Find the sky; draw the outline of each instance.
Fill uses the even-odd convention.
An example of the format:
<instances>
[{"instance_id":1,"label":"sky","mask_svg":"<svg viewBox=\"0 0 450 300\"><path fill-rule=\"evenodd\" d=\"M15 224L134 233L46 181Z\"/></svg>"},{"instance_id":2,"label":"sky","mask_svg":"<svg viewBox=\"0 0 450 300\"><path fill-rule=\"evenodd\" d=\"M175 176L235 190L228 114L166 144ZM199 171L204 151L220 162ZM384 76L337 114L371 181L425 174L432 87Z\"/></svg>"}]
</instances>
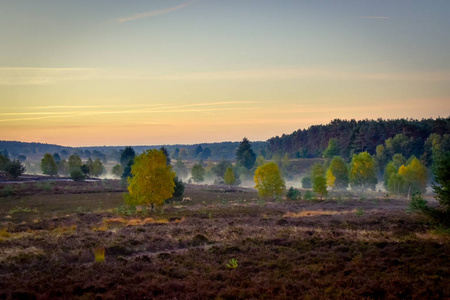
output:
<instances>
[{"instance_id":1,"label":"sky","mask_svg":"<svg viewBox=\"0 0 450 300\"><path fill-rule=\"evenodd\" d=\"M240 140L244 137L259 141L319 124L328 124L332 119L423 118L449 117L450 110L450 0L390 0L145 0L0 0L0 140L50 143L71 146L189 144Z\"/></svg>"}]
</instances>

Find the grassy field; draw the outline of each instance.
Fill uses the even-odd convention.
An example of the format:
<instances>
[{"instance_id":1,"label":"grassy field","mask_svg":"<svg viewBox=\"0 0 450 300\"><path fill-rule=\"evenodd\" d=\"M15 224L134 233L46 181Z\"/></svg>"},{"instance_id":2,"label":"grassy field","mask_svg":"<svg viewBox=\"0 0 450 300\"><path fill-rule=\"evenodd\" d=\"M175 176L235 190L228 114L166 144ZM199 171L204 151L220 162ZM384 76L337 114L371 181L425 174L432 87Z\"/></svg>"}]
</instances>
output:
<instances>
[{"instance_id":1,"label":"grassy field","mask_svg":"<svg viewBox=\"0 0 450 300\"><path fill-rule=\"evenodd\" d=\"M0 194L0 299L218 299L450 299L450 236L432 227L426 218L418 214L406 212L408 200L387 198L381 194L368 194L360 196L349 193L333 195L325 201L297 201L260 199L254 189L223 186L204 186L188 185L185 192L186 201L173 201L152 212L145 208L131 209L123 206L122 193L124 189L119 182L110 180L102 182L35 184L1 185Z\"/></svg>"}]
</instances>

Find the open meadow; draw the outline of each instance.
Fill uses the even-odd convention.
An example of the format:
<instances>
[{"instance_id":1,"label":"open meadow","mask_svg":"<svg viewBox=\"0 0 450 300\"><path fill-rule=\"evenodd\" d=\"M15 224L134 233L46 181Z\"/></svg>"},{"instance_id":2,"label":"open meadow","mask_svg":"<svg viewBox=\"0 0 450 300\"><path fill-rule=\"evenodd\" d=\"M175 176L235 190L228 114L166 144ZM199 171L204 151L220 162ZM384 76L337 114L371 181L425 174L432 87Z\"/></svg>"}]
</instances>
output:
<instances>
[{"instance_id":1,"label":"open meadow","mask_svg":"<svg viewBox=\"0 0 450 300\"><path fill-rule=\"evenodd\" d=\"M135 209L124 206L122 194L125 190L117 180L105 180L93 182L43 182L0 185L0 299L251 299L328 299L332 298L359 299L445 299L450 297L450 242L448 233L436 230L423 215L407 212L408 200L389 198L380 193L358 195L350 193L332 194L325 200L297 200L259 198L255 189L217 185L187 185L184 195L185 199L171 201L153 212L144 207Z\"/></svg>"}]
</instances>

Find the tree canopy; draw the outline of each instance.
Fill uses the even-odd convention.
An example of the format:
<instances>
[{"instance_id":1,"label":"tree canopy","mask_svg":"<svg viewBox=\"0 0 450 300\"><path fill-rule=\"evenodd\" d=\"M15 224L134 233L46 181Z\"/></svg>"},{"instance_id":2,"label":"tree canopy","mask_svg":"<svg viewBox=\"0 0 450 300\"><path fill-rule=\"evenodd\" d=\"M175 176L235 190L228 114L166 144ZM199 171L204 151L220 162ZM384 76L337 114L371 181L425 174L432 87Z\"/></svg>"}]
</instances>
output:
<instances>
[{"instance_id":1,"label":"tree canopy","mask_svg":"<svg viewBox=\"0 0 450 300\"><path fill-rule=\"evenodd\" d=\"M196 182L204 182L205 170L203 167L200 163L198 163L194 165L191 170L192 179Z\"/></svg>"},{"instance_id":2,"label":"tree canopy","mask_svg":"<svg viewBox=\"0 0 450 300\"><path fill-rule=\"evenodd\" d=\"M272 162L269 162L257 168L254 175L255 188L257 188L260 196L281 196L285 189L285 183L281 176L281 174L277 164Z\"/></svg>"},{"instance_id":3,"label":"tree canopy","mask_svg":"<svg viewBox=\"0 0 450 300\"><path fill-rule=\"evenodd\" d=\"M249 169L253 168L256 159L256 155L253 151L251 147L250 143L248 139L244 137L244 138L240 144L236 152L236 158L237 164L241 165L248 169Z\"/></svg>"},{"instance_id":4,"label":"tree canopy","mask_svg":"<svg viewBox=\"0 0 450 300\"><path fill-rule=\"evenodd\" d=\"M131 168L131 177L128 178L128 185L129 197L126 202L133 204L140 205L148 204L155 205L162 205L166 199L171 198L174 192L175 182L174 184L175 173L172 169L172 167L166 164L166 157L162 151L156 149L144 151L141 155L134 157L134 163Z\"/></svg>"},{"instance_id":5,"label":"tree canopy","mask_svg":"<svg viewBox=\"0 0 450 300\"><path fill-rule=\"evenodd\" d=\"M52 154L48 153L47 152L41 160L40 166L43 173L44 174L52 176L56 176L58 173L58 167L54 159L54 157Z\"/></svg>"},{"instance_id":6,"label":"tree canopy","mask_svg":"<svg viewBox=\"0 0 450 300\"><path fill-rule=\"evenodd\" d=\"M349 175L348 169L344 161L341 157L337 156L332 159L332 160L326 174L327 180L327 185L332 188L339 189L347 189L349 182L348 173Z\"/></svg>"},{"instance_id":7,"label":"tree canopy","mask_svg":"<svg viewBox=\"0 0 450 300\"><path fill-rule=\"evenodd\" d=\"M234 174L233 169L230 167L228 167L225 172L224 176L224 180L225 184L231 185L235 184L236 180L236 178Z\"/></svg>"},{"instance_id":8,"label":"tree canopy","mask_svg":"<svg viewBox=\"0 0 450 300\"><path fill-rule=\"evenodd\" d=\"M122 152L121 150L120 158L120 162L122 166L123 170L122 178L126 178L130 177L131 173L131 168L134 162L134 159L136 155L134 150L132 147L128 146Z\"/></svg>"},{"instance_id":9,"label":"tree canopy","mask_svg":"<svg viewBox=\"0 0 450 300\"><path fill-rule=\"evenodd\" d=\"M375 169L375 163L371 155L367 152L361 152L361 153L353 155L351 163L349 178L352 187L359 186L362 188L360 189L370 188L374 189L377 183L377 179Z\"/></svg>"}]
</instances>

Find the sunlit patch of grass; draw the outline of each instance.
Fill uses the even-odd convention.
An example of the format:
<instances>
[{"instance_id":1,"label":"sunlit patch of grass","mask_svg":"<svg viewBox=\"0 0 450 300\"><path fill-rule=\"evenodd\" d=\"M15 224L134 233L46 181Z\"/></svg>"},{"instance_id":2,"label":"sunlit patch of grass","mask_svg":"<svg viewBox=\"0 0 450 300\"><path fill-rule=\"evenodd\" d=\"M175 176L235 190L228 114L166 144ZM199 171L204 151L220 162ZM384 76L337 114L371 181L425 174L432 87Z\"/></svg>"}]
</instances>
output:
<instances>
[{"instance_id":1,"label":"sunlit patch of grass","mask_svg":"<svg viewBox=\"0 0 450 300\"><path fill-rule=\"evenodd\" d=\"M105 259L105 248L103 247L96 247L98 248L94 248L93 251L95 258L95 262L103 263Z\"/></svg>"},{"instance_id":2,"label":"sunlit patch of grass","mask_svg":"<svg viewBox=\"0 0 450 300\"><path fill-rule=\"evenodd\" d=\"M164 224L173 223L177 224L185 221L184 217L170 221L165 218L156 219L148 217L143 219L135 218L130 219L126 219L121 217L113 218L104 219L101 224L92 228L93 230L98 231L107 231L110 227L119 225L126 226L140 226L148 224Z\"/></svg>"},{"instance_id":3,"label":"sunlit patch of grass","mask_svg":"<svg viewBox=\"0 0 450 300\"><path fill-rule=\"evenodd\" d=\"M0 241L2 241L6 240L11 237L11 234L5 229L1 229L0 232Z\"/></svg>"},{"instance_id":4,"label":"sunlit patch of grass","mask_svg":"<svg viewBox=\"0 0 450 300\"><path fill-rule=\"evenodd\" d=\"M347 211L326 211L318 210L314 211L311 210L307 211L302 211L298 213L290 212L285 213L283 216L284 217L295 218L306 217L310 217L328 215L333 215L346 214L350 213L355 212L355 210Z\"/></svg>"}]
</instances>

